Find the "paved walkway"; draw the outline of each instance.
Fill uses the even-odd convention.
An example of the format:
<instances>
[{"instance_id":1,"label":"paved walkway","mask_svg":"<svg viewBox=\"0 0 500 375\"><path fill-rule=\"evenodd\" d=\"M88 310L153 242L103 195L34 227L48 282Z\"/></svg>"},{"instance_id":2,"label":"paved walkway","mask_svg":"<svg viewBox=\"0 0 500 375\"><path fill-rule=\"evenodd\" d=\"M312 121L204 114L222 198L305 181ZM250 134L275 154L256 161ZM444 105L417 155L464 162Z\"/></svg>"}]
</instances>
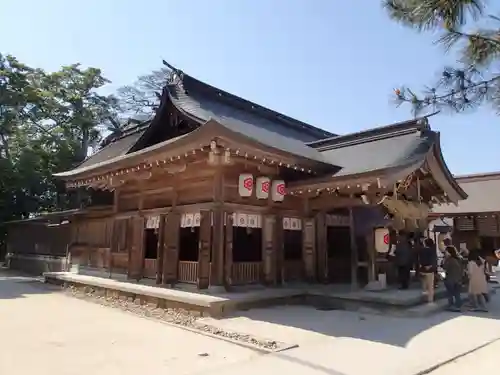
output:
<instances>
[{"instance_id":1,"label":"paved walkway","mask_svg":"<svg viewBox=\"0 0 500 375\"><path fill-rule=\"evenodd\" d=\"M472 374L498 374L500 371L499 355L500 351L500 341L499 341L486 347L468 355L440 368L430 373L430 375L449 375Z\"/></svg>"},{"instance_id":2,"label":"paved walkway","mask_svg":"<svg viewBox=\"0 0 500 375\"><path fill-rule=\"evenodd\" d=\"M35 284L31 279L8 277L0 272L0 336L2 340L0 355L0 374L29 375L33 374L102 375L153 373L238 375L288 373L340 375L357 375L367 373L371 375L414 375L420 371L500 337L500 298L497 294L492 301L492 313L487 315L456 315L445 313L425 318L400 318L336 311L319 311L312 308L296 306L251 310L235 318L212 322L240 332L251 332L255 335L300 344L298 348L265 356L230 343L210 338L95 304L69 297L57 292L53 288Z\"/></svg>"},{"instance_id":3,"label":"paved walkway","mask_svg":"<svg viewBox=\"0 0 500 375\"><path fill-rule=\"evenodd\" d=\"M239 375L244 375L258 373L262 375L281 373L300 373L306 375L326 374L333 375L355 375L367 373L374 375L396 374L401 375L413 375L494 340L500 338L500 295L493 295L490 314L476 315L468 313L462 315L443 312L433 316L424 318L400 318L352 313L341 311L320 311L306 307L292 306L269 309L251 310L239 317L217 321L206 319L211 323L242 332L251 332L256 335L284 340L299 344L299 348L257 359L247 366L229 367L218 373L218 375L230 374L237 370Z\"/></svg>"},{"instance_id":4,"label":"paved walkway","mask_svg":"<svg viewBox=\"0 0 500 375\"><path fill-rule=\"evenodd\" d=\"M6 277L0 270L0 374L25 375L92 375L183 374L201 374L211 370L216 371L232 363L250 360L261 355L249 349L166 325L114 309L76 299L55 291L53 287L38 285L30 279Z\"/></svg>"}]
</instances>

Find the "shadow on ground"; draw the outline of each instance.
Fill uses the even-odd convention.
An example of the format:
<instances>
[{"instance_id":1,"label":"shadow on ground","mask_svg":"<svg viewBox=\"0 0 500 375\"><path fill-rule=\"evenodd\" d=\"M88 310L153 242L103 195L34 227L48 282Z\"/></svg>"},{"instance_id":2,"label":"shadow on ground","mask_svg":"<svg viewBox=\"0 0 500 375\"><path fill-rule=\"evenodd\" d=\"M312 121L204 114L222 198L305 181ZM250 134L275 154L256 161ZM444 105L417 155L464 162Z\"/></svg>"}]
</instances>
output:
<instances>
[{"instance_id":1,"label":"shadow on ground","mask_svg":"<svg viewBox=\"0 0 500 375\"><path fill-rule=\"evenodd\" d=\"M454 313L442 311L430 316L422 317L398 317L337 310L333 311L323 311L307 306L282 306L264 309L257 309L241 312L234 316L225 319L230 326L233 319L237 325L245 324L249 327L270 324L269 329L273 326L291 327L336 338L343 337L376 342L398 347L408 347L415 344L424 345L423 340L428 338L427 332L440 333L444 335L456 334L458 339L466 339L463 328L473 323L477 325L478 329L492 329L497 330L500 337L500 299L499 294L493 294L490 300L488 313L475 313L466 311L461 313Z\"/></svg>"},{"instance_id":2,"label":"shadow on ground","mask_svg":"<svg viewBox=\"0 0 500 375\"><path fill-rule=\"evenodd\" d=\"M23 298L27 295L52 293L60 289L59 288L41 283L40 278L16 272L10 271L6 269L0 269L0 300L7 299Z\"/></svg>"}]
</instances>

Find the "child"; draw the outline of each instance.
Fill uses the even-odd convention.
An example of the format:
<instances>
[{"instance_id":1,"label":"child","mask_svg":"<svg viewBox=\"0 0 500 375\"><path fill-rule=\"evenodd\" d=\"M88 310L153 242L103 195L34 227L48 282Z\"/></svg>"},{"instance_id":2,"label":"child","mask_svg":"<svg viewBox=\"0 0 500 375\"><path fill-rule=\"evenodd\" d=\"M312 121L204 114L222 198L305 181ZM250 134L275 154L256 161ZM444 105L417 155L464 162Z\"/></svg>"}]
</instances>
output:
<instances>
[{"instance_id":1,"label":"child","mask_svg":"<svg viewBox=\"0 0 500 375\"><path fill-rule=\"evenodd\" d=\"M473 308L472 311L478 311L487 312L485 294L486 296L488 292L488 288L487 283L485 276L485 267L484 260L480 258L478 250L472 250L469 255L469 259L467 267L469 278L469 290L468 290L471 300Z\"/></svg>"}]
</instances>

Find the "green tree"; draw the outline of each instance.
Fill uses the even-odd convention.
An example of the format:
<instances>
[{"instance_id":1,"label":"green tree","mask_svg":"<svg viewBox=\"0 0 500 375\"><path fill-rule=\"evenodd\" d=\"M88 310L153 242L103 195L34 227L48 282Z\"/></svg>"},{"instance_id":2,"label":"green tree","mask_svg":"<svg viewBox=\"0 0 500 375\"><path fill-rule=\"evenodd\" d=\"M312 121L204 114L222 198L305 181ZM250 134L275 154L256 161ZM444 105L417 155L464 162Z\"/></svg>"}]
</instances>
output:
<instances>
[{"instance_id":1,"label":"green tree","mask_svg":"<svg viewBox=\"0 0 500 375\"><path fill-rule=\"evenodd\" d=\"M102 138L102 131L110 126L119 127L119 101L114 97L101 95L96 91L108 82L102 75L99 69L91 68L83 69L77 64L63 67L57 72L47 73L40 69L32 69L11 56L0 56L0 222L24 218L43 211L51 211L68 208L70 204L62 182L53 178L53 173L72 168L85 159L89 147L98 145Z\"/></svg>"},{"instance_id":2,"label":"green tree","mask_svg":"<svg viewBox=\"0 0 500 375\"><path fill-rule=\"evenodd\" d=\"M392 19L416 30L422 32L437 32L440 36L436 43L443 45L445 51L458 54L458 62L456 66L444 67L440 79L430 87L417 92L407 87L396 88L395 92L397 104L409 103L415 115L430 108L437 109L450 109L457 112L461 112L487 103L491 104L496 111L500 113L500 73L494 70L500 61L500 18L492 14L492 9L487 7L485 0L384 0L383 5Z\"/></svg>"}]
</instances>

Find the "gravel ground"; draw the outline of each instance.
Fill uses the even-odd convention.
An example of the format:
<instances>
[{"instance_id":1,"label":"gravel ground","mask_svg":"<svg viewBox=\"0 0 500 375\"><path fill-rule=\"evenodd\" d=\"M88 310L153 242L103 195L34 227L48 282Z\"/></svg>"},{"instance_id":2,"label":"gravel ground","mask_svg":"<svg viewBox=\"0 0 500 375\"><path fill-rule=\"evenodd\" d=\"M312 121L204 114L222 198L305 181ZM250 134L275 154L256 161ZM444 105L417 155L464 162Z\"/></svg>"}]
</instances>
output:
<instances>
[{"instance_id":1,"label":"gravel ground","mask_svg":"<svg viewBox=\"0 0 500 375\"><path fill-rule=\"evenodd\" d=\"M70 286L64 289L65 293L77 298L96 303L106 306L120 309L141 316L155 319L179 326L185 327L199 331L239 342L269 351L274 351L282 349L289 346L281 342L256 337L248 334L230 331L197 321L200 317L184 309L164 308L157 307L156 304L141 304L139 300L131 297L120 296L120 297L105 296L103 292L90 288L78 288L74 286Z\"/></svg>"}]
</instances>

